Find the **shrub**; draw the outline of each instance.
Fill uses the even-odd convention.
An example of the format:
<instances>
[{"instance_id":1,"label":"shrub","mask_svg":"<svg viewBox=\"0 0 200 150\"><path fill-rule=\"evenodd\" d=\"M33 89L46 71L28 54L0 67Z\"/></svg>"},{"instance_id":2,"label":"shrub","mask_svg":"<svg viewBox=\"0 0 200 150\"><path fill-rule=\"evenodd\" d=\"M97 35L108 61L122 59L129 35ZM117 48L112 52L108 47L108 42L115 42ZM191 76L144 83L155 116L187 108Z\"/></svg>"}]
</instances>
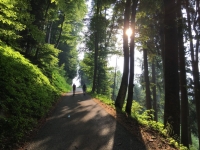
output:
<instances>
[{"instance_id":1,"label":"shrub","mask_svg":"<svg viewBox=\"0 0 200 150\"><path fill-rule=\"evenodd\" d=\"M6 145L9 145L10 143L14 143L22 139L27 132L30 131L37 122L37 120L46 114L58 96L60 91L61 90L52 86L48 78L42 73L38 67L32 64L19 53L8 47L2 44L0 47L0 89L1 87L0 96L0 149L7 149ZM55 73L56 78L58 78L58 83L54 82L55 86L59 86L60 81L64 82L59 75Z\"/></svg>"}]
</instances>

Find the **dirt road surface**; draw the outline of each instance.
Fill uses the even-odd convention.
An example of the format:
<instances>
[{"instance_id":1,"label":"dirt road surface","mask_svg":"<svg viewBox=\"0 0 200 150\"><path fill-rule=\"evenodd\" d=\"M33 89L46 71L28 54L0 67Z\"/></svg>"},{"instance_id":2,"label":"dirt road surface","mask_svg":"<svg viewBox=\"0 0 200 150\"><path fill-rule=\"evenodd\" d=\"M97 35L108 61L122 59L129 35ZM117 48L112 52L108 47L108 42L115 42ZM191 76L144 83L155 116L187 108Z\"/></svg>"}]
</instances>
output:
<instances>
[{"instance_id":1,"label":"dirt road surface","mask_svg":"<svg viewBox=\"0 0 200 150\"><path fill-rule=\"evenodd\" d=\"M76 95L72 97L72 92L66 93L58 104L55 109L46 122L40 129L36 135L25 148L25 150L146 150L145 146L130 133L100 106L94 101L92 99L88 94L83 95L81 88L77 88Z\"/></svg>"}]
</instances>

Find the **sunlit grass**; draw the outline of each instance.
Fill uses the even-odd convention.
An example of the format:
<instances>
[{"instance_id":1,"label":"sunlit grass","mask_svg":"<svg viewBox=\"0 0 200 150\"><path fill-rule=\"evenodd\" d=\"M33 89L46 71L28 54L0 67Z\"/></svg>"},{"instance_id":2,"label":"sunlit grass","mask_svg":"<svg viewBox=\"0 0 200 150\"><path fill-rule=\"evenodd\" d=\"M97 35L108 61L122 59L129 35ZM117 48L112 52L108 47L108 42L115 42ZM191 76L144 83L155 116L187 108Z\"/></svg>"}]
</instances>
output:
<instances>
[{"instance_id":1,"label":"sunlit grass","mask_svg":"<svg viewBox=\"0 0 200 150\"><path fill-rule=\"evenodd\" d=\"M6 145L10 145L23 139L26 134L33 129L39 119L47 114L52 106L57 100L61 93L69 91L70 88L65 79L59 72L59 69L55 70L53 74L51 79L47 78L43 73L37 66L32 64L29 60L25 58L18 52L7 46L3 43L1 43L0 50L0 65L3 67L0 67L0 88L1 86L0 95L0 100L1 98L0 107L0 149L4 149Z\"/></svg>"}]
</instances>

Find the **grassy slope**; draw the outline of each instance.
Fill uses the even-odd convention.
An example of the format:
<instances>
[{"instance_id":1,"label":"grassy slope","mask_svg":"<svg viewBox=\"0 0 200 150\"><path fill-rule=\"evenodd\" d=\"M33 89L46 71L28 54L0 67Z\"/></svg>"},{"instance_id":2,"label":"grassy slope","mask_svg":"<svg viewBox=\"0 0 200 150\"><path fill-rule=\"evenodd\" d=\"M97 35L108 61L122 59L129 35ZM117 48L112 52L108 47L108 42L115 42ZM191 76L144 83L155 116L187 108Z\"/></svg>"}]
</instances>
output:
<instances>
[{"instance_id":1,"label":"grassy slope","mask_svg":"<svg viewBox=\"0 0 200 150\"><path fill-rule=\"evenodd\" d=\"M62 91L68 91L70 86L66 84L64 78L57 73L54 74L56 80L50 83L49 79L43 74L38 67L32 64L19 53L15 51L11 48L1 44L0 49L0 112L0 149L10 149L12 146L8 147L11 143L15 143L21 140L24 136L28 132L37 124L37 120L46 114ZM59 85L62 85L62 88L59 88Z\"/></svg>"}]
</instances>

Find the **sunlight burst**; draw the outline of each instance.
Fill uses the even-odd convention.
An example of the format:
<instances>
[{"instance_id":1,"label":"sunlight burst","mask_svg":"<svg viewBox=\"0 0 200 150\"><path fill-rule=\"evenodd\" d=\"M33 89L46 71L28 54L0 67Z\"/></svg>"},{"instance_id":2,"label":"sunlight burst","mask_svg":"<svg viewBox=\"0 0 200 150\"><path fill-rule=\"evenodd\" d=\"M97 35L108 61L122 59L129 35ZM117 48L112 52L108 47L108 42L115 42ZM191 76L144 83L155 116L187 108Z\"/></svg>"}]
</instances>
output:
<instances>
[{"instance_id":1,"label":"sunlight burst","mask_svg":"<svg viewBox=\"0 0 200 150\"><path fill-rule=\"evenodd\" d=\"M132 34L132 29L130 28L126 30L126 34L129 38Z\"/></svg>"}]
</instances>

